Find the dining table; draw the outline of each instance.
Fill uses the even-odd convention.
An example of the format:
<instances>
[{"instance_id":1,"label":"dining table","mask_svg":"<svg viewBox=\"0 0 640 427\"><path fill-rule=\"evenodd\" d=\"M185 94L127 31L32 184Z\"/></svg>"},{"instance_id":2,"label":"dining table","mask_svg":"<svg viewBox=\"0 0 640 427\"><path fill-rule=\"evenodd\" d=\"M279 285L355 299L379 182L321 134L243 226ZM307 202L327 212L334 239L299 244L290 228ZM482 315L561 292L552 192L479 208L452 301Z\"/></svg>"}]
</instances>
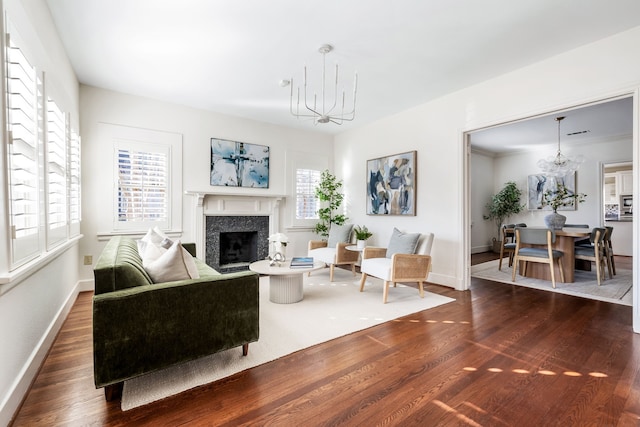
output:
<instances>
[{"instance_id":1,"label":"dining table","mask_svg":"<svg viewBox=\"0 0 640 427\"><path fill-rule=\"evenodd\" d=\"M575 280L575 270L576 266L575 253L575 241L583 239L590 236L591 232L591 228L580 228L566 227L559 230L555 230L556 240L553 245L553 249L562 251L564 254L562 259L564 276L564 283L573 283ZM549 267L547 264L530 262L527 266L525 277L529 277L544 280L551 280ZM560 281L559 271L556 271L556 280ZM590 269L590 263L580 269ZM518 272L523 271L519 267Z\"/></svg>"}]
</instances>

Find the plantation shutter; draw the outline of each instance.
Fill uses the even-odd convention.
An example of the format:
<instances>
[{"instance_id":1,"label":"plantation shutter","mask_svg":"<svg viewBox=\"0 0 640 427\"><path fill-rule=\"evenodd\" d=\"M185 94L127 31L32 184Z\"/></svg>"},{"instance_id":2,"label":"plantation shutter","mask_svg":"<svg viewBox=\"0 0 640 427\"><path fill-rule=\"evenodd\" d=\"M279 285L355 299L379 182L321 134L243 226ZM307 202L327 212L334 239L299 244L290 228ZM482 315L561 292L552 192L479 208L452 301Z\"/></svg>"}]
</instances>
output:
<instances>
[{"instance_id":1,"label":"plantation shutter","mask_svg":"<svg viewBox=\"0 0 640 427\"><path fill-rule=\"evenodd\" d=\"M156 225L162 228L167 228L169 224L168 206L169 200L169 167L170 149L166 146L155 147L151 144L123 142L117 145L117 181L118 185L117 216L117 228L143 229L147 227Z\"/></svg>"},{"instance_id":2,"label":"plantation shutter","mask_svg":"<svg viewBox=\"0 0 640 427\"><path fill-rule=\"evenodd\" d=\"M50 247L66 239L67 235L67 148L66 144L67 126L66 116L52 99L48 97L47 104L47 135L46 154L47 210L47 245Z\"/></svg>"},{"instance_id":3,"label":"plantation shutter","mask_svg":"<svg viewBox=\"0 0 640 427\"><path fill-rule=\"evenodd\" d=\"M38 156L39 150L38 137L39 133L38 110L38 98L41 87L35 68L29 62L20 48L13 44L11 38L7 33L6 40L7 81L6 88L7 120L8 134L8 171L10 222L12 238L12 264L16 265L37 255L39 251L39 195Z\"/></svg>"},{"instance_id":4,"label":"plantation shutter","mask_svg":"<svg viewBox=\"0 0 640 427\"><path fill-rule=\"evenodd\" d=\"M318 219L318 210L319 202L317 197L315 194L315 189L320 181L321 171L309 169L296 169L296 219Z\"/></svg>"},{"instance_id":5,"label":"plantation shutter","mask_svg":"<svg viewBox=\"0 0 640 427\"><path fill-rule=\"evenodd\" d=\"M75 130L71 130L69 145L69 187L68 191L69 197L69 213L70 235L78 235L80 232L81 210L81 139Z\"/></svg>"}]
</instances>

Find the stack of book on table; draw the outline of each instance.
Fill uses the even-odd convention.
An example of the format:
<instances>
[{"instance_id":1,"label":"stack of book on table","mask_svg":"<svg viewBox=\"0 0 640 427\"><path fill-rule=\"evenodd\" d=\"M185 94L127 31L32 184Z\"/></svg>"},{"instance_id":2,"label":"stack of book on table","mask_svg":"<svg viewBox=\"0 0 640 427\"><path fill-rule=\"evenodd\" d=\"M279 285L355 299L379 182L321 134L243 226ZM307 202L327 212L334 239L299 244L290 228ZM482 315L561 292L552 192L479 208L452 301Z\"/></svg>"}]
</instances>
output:
<instances>
[{"instance_id":1,"label":"stack of book on table","mask_svg":"<svg viewBox=\"0 0 640 427\"><path fill-rule=\"evenodd\" d=\"M313 257L293 257L290 264L290 268L308 268L313 267L314 261Z\"/></svg>"}]
</instances>

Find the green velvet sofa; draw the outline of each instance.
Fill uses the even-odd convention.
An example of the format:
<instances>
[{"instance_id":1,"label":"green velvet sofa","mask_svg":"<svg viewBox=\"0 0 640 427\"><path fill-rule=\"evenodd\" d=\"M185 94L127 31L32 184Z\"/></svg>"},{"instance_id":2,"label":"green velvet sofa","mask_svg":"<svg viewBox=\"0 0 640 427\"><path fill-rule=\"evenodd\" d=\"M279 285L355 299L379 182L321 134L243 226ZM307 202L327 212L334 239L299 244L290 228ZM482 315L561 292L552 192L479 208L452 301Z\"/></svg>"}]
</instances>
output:
<instances>
[{"instance_id":1,"label":"green velvet sofa","mask_svg":"<svg viewBox=\"0 0 640 427\"><path fill-rule=\"evenodd\" d=\"M196 258L200 278L155 284L143 268L136 241L129 237L118 236L110 239L100 256L94 269L95 287L93 307L94 379L96 388L105 387L105 397L110 400L119 398L125 380L180 363L232 348L242 346L244 356L248 353L248 343L257 341L259 336L259 315L258 274L249 271L225 274L221 274ZM196 246L184 244L185 248L193 255Z\"/></svg>"}]
</instances>

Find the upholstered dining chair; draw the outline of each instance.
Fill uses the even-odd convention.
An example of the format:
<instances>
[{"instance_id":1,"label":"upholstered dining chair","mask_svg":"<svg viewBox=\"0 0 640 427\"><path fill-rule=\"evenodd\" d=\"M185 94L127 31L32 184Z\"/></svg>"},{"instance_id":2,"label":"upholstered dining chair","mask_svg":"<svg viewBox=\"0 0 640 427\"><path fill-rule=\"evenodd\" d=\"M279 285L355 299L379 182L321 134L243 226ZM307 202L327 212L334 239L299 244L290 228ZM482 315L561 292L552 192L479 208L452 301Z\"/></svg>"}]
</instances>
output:
<instances>
[{"instance_id":1,"label":"upholstered dining chair","mask_svg":"<svg viewBox=\"0 0 640 427\"><path fill-rule=\"evenodd\" d=\"M420 298L424 297L423 283L426 282L431 268L431 258L430 253L433 243L434 233L403 233L395 228L387 248L375 247L364 247L360 268L362 273L360 284L360 292L364 292L367 276L376 277L384 281L383 296L383 303L387 302L390 284L393 283L395 288L397 282L406 283L418 282Z\"/></svg>"},{"instance_id":2,"label":"upholstered dining chair","mask_svg":"<svg viewBox=\"0 0 640 427\"><path fill-rule=\"evenodd\" d=\"M513 263L513 258L516 246L515 241L515 227L526 227L526 223L520 223L518 224L503 224L501 231L501 243L499 263L499 270L501 270L503 259L506 253L509 257L508 266L511 267Z\"/></svg>"},{"instance_id":3,"label":"upholstered dining chair","mask_svg":"<svg viewBox=\"0 0 640 427\"><path fill-rule=\"evenodd\" d=\"M604 239L607 232L605 228L594 227L592 230L590 237L591 246L581 245L575 247L575 259L587 260L588 261L595 262L596 268L597 283L601 286L601 281L604 276L604 266L607 261L604 243ZM612 277L611 270L610 271L610 277Z\"/></svg>"},{"instance_id":4,"label":"upholstered dining chair","mask_svg":"<svg viewBox=\"0 0 640 427\"><path fill-rule=\"evenodd\" d=\"M512 270L512 281L515 282L516 276L516 272L522 261L522 265L520 275L525 276L528 262L535 262L548 264L550 269L550 274L553 288L555 288L555 281L554 264L557 264L559 268L561 281L564 282L564 275L562 258L565 254L561 251L553 249L553 245L556 239L555 231L550 229L515 227L516 239L516 247L514 257L514 266Z\"/></svg>"},{"instance_id":5,"label":"upholstered dining chair","mask_svg":"<svg viewBox=\"0 0 640 427\"><path fill-rule=\"evenodd\" d=\"M352 273L356 275L355 266L359 258L359 252L346 249L346 247L355 244L352 240L352 224L348 224L340 226L333 224L330 229L329 233L328 240L309 240L307 256L312 257L318 261L324 262L330 269L330 280L332 283L334 276L334 269L336 265L350 265ZM308 275L312 274L309 271Z\"/></svg>"}]
</instances>

